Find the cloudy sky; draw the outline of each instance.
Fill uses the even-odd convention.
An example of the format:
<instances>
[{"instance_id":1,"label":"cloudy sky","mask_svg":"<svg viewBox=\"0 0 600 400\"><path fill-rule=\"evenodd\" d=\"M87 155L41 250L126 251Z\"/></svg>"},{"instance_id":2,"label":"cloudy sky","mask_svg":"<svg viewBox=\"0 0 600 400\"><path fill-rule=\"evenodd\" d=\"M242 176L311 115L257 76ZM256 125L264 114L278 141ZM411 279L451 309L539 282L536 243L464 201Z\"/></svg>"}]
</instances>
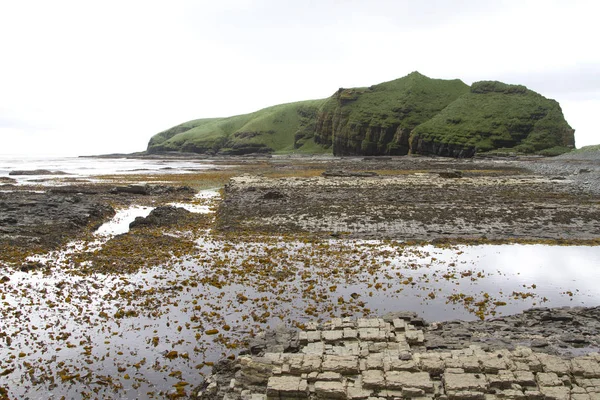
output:
<instances>
[{"instance_id":1,"label":"cloudy sky","mask_svg":"<svg viewBox=\"0 0 600 400\"><path fill-rule=\"evenodd\" d=\"M61 1L0 0L0 154L82 155L143 150L152 134L191 119L241 114L279 103L330 96L339 87L365 86L401 77L415 70L434 78L459 78L469 84L478 80L496 80L522 84L560 102L567 120L576 130L577 147L600 143L597 114L600 110L600 53L598 49L600 4L594 0L551 0L529 1L439 0L417 1L352 0L286 1L279 0L167 1Z\"/></svg>"}]
</instances>

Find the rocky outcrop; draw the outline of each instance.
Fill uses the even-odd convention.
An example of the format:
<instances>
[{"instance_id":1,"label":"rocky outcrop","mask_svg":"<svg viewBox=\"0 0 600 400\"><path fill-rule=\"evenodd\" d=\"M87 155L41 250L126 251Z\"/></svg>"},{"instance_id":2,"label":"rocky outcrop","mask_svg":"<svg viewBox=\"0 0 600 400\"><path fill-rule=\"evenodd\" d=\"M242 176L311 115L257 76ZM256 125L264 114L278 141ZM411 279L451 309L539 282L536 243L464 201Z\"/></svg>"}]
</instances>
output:
<instances>
[{"instance_id":1,"label":"rocky outcrop","mask_svg":"<svg viewBox=\"0 0 600 400\"><path fill-rule=\"evenodd\" d=\"M68 175L66 172L62 171L54 171L43 169L37 169L35 170L14 170L9 172L9 175L16 176L42 175Z\"/></svg>"},{"instance_id":2,"label":"rocky outcrop","mask_svg":"<svg viewBox=\"0 0 600 400\"><path fill-rule=\"evenodd\" d=\"M259 338L261 345L251 347L251 354L242 355L235 361L225 360L216 364L212 374L195 392L193 399L265 400L277 398L324 399L412 398L461 400L506 398L511 399L570 399L592 400L600 391L600 356L594 352L598 343L598 309L564 308L560 309L535 309L516 316L484 322L463 323L459 321L428 325L411 313L392 313L382 318L335 318L324 324L309 323L303 331L295 332L285 329L268 332ZM566 348L589 346L567 355L559 356L541 352L548 350L548 346L539 346L538 342L551 340L559 329L566 329L564 336L570 338ZM466 339L457 347L432 347L430 331L452 330L447 339L473 337L472 341ZM505 340L485 343L485 331L499 338L504 334ZM513 338L506 335L511 329L521 331L526 337Z\"/></svg>"},{"instance_id":3,"label":"rocky outcrop","mask_svg":"<svg viewBox=\"0 0 600 400\"><path fill-rule=\"evenodd\" d=\"M463 95L435 116L416 127L410 134L411 154L432 154L456 157L471 157L476 153L497 150L530 154L555 155L569 151L574 147L574 131L565 120L558 103L520 85L510 85L494 81L474 82L469 92Z\"/></svg>"},{"instance_id":4,"label":"rocky outcrop","mask_svg":"<svg viewBox=\"0 0 600 400\"><path fill-rule=\"evenodd\" d=\"M316 125L315 142L325 145L333 145L333 154L343 156L350 155L407 155L410 150L409 135L416 126L434 116L468 90L468 86L459 80L441 80L428 78L414 71L405 77L366 88L350 89L339 89L320 110Z\"/></svg>"},{"instance_id":5,"label":"rocky outcrop","mask_svg":"<svg viewBox=\"0 0 600 400\"><path fill-rule=\"evenodd\" d=\"M158 227L162 227L175 225L179 222L188 218L192 213L189 211L182 208L171 206L160 206L151 211L147 217L136 217L129 225L130 229L145 226Z\"/></svg>"},{"instance_id":6,"label":"rocky outcrop","mask_svg":"<svg viewBox=\"0 0 600 400\"><path fill-rule=\"evenodd\" d=\"M0 251L6 246L12 250L20 248L37 248L50 249L62 244L66 240L84 232L86 228L93 227L115 213L112 207L91 197L77 194L71 195L48 193L12 192L14 193L0 193Z\"/></svg>"}]
</instances>

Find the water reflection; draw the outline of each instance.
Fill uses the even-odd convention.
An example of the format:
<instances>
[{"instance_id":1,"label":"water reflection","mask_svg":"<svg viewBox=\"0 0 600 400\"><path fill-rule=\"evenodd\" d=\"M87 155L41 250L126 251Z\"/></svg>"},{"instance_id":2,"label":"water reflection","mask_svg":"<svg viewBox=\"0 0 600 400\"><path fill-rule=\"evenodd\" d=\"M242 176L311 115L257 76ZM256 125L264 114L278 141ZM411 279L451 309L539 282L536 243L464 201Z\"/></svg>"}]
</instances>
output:
<instances>
[{"instance_id":1,"label":"water reflection","mask_svg":"<svg viewBox=\"0 0 600 400\"><path fill-rule=\"evenodd\" d=\"M399 243L332 240L324 243L307 243L295 241L265 241L233 243L207 236L198 240L198 253L160 267L145 268L132 275L77 275L76 270L69 272L69 257L63 260L65 264L31 273L0 271L11 278L3 287L4 308L0 326L5 346L0 347L0 368L15 395L81 397L82 392L96 390L102 395L133 398L172 391L179 382L198 383L206 369L203 364L237 352L239 341L258 330L284 323L288 325L343 315L377 315L400 310L415 311L429 321L478 318L476 303L486 302L485 316L515 313L532 306L599 305L600 296L595 284L600 281L600 247L523 245L434 247L407 247ZM220 331L215 335L205 334L211 328Z\"/></svg>"}]
</instances>

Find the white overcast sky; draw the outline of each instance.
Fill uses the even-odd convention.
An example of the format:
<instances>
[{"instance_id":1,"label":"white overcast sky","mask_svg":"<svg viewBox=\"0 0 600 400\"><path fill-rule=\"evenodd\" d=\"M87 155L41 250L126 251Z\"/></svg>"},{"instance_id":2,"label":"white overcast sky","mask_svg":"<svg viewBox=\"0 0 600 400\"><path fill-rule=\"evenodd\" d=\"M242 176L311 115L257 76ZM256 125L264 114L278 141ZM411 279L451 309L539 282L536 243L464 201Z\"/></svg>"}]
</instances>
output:
<instances>
[{"instance_id":1,"label":"white overcast sky","mask_svg":"<svg viewBox=\"0 0 600 400\"><path fill-rule=\"evenodd\" d=\"M247 113L274 104L330 96L340 87L365 86L401 77L415 70L433 78L459 78L469 84L478 80L496 80L522 84L560 102L570 126L576 129L576 146L600 143L597 120L600 109L600 2L595 0L536 1L434 0L295 1L273 0L195 1L120 1L0 0L0 154L83 155L144 150L151 135L187 120Z\"/></svg>"}]
</instances>

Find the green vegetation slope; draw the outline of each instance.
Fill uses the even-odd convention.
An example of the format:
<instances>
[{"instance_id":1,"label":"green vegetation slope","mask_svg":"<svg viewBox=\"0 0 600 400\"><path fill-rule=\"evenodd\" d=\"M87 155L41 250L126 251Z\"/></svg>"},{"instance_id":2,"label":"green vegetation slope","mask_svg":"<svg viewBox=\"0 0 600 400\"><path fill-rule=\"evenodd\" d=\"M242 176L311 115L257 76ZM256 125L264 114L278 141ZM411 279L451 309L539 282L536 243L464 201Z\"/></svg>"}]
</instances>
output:
<instances>
[{"instance_id":1,"label":"green vegetation slope","mask_svg":"<svg viewBox=\"0 0 600 400\"><path fill-rule=\"evenodd\" d=\"M437 154L447 156L470 156L477 152L484 152L499 149L508 149L520 153L536 153L554 155L570 151L574 144L574 131L565 120L560 107L556 101L548 99L520 85L509 85L494 81L481 81L473 84L469 92L458 99L432 118L416 127L411 133L410 142L411 151L420 154Z\"/></svg>"},{"instance_id":2,"label":"green vegetation slope","mask_svg":"<svg viewBox=\"0 0 600 400\"><path fill-rule=\"evenodd\" d=\"M283 153L293 151L311 153L328 151L320 146L315 146L312 138L315 126L317 111L325 100L312 100L279 105L263 109L253 113L224 118L201 119L189 121L154 135L150 140L147 151L151 153L174 151L217 154L233 154L266 153L278 152Z\"/></svg>"},{"instance_id":3,"label":"green vegetation slope","mask_svg":"<svg viewBox=\"0 0 600 400\"><path fill-rule=\"evenodd\" d=\"M366 88L340 89L324 104L319 113L314 141L327 146L333 144L333 150L335 155L406 155L409 151L409 134L415 127L433 117L460 96L469 91L469 86L459 80L451 80L431 79L417 72L413 72L405 77Z\"/></svg>"},{"instance_id":4,"label":"green vegetation slope","mask_svg":"<svg viewBox=\"0 0 600 400\"><path fill-rule=\"evenodd\" d=\"M515 152L554 155L566 152L574 147L574 131L565 120L558 103L519 85L512 85L491 81L476 82L470 87L459 80L431 79L414 71L405 77L366 88L339 89L331 98L278 105L247 114L230 117L193 120L159 133L151 138L147 151L151 153L174 151L214 154L285 153L295 152L312 153L332 152L336 155L383 155L428 154L456 157L471 157L476 153L501 149Z\"/></svg>"}]
</instances>

